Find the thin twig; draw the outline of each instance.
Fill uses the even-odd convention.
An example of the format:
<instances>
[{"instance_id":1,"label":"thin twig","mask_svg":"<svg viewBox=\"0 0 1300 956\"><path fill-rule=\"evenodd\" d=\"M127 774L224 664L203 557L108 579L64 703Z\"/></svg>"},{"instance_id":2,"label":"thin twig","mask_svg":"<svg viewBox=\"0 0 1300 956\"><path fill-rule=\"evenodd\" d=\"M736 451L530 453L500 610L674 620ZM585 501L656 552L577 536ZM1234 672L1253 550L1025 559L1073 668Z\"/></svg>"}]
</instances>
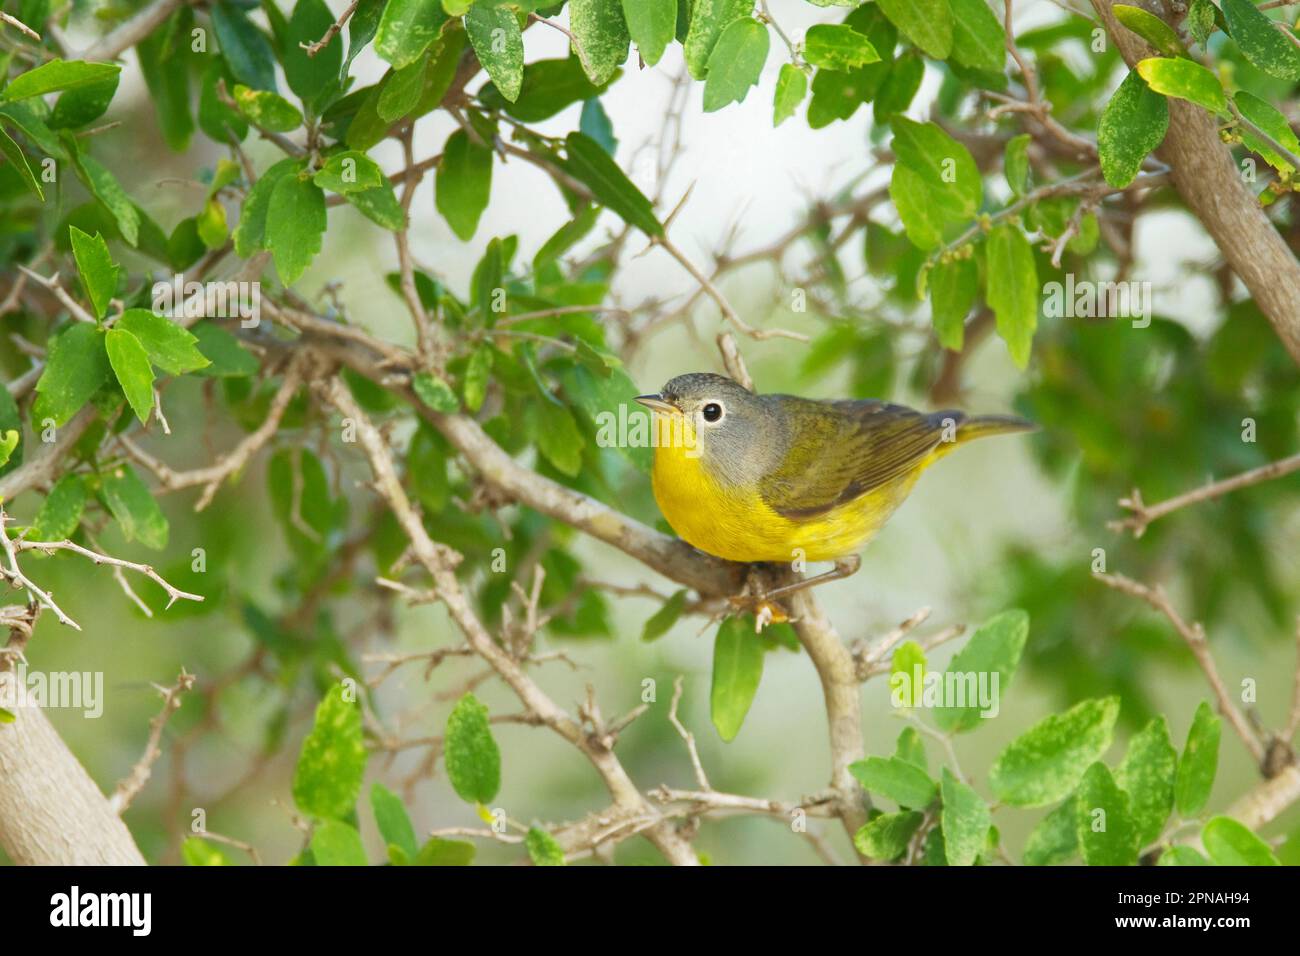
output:
<instances>
[{"instance_id":1,"label":"thin twig","mask_svg":"<svg viewBox=\"0 0 1300 956\"><path fill-rule=\"evenodd\" d=\"M1199 622L1186 622L1172 605L1164 591L1158 587L1153 588L1118 573L1093 572L1093 577L1110 588L1138 598L1166 617L1191 650L1207 681L1215 698L1219 712L1227 719L1257 763L1264 759L1264 747L1234 703L1218 673L1203 627Z\"/></svg>"},{"instance_id":2,"label":"thin twig","mask_svg":"<svg viewBox=\"0 0 1300 956\"><path fill-rule=\"evenodd\" d=\"M1140 538L1151 523L1175 511L1193 504L1220 497L1237 490L1300 471L1300 453L1203 486L1153 505L1145 505L1139 490L1135 488L1129 497L1120 499L1118 505L1132 512L1131 516L1107 522L1107 527L1115 531L1131 530L1136 538Z\"/></svg>"},{"instance_id":3,"label":"thin twig","mask_svg":"<svg viewBox=\"0 0 1300 956\"><path fill-rule=\"evenodd\" d=\"M320 40L310 43L300 42L299 46L306 51L309 58L314 57L329 44L332 39L336 36L354 13L359 5L360 0L353 0L336 21L332 23Z\"/></svg>"},{"instance_id":4,"label":"thin twig","mask_svg":"<svg viewBox=\"0 0 1300 956\"><path fill-rule=\"evenodd\" d=\"M110 807L120 816L147 783L151 775L153 765L161 755L161 735L170 716L180 707L182 694L193 687L196 677L182 669L176 681L170 688L155 685L163 697L163 705L159 712L150 722L150 732L143 755L130 772L117 786L109 799Z\"/></svg>"}]
</instances>

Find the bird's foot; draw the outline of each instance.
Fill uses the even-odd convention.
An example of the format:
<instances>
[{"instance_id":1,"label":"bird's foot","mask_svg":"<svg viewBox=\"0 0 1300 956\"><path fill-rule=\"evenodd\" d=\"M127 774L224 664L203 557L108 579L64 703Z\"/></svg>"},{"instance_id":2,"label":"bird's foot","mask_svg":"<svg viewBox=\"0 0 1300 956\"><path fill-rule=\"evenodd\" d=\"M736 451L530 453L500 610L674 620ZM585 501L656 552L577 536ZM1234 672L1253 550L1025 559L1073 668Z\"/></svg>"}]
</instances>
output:
<instances>
[{"instance_id":1,"label":"bird's foot","mask_svg":"<svg viewBox=\"0 0 1300 956\"><path fill-rule=\"evenodd\" d=\"M768 587L769 575L765 566L753 563L748 571L744 588L739 594L731 596L727 599L733 613L749 613L755 617L755 633L761 633L766 626L776 623L785 623L791 619L785 609L769 598L773 592Z\"/></svg>"}]
</instances>

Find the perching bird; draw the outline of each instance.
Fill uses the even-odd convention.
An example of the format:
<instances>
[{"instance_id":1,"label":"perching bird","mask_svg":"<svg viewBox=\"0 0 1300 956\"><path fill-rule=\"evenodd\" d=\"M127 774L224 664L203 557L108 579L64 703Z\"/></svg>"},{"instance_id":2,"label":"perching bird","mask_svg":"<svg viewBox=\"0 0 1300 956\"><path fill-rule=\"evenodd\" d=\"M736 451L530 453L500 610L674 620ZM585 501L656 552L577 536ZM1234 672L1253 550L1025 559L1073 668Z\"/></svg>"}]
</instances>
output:
<instances>
[{"instance_id":1,"label":"perching bird","mask_svg":"<svg viewBox=\"0 0 1300 956\"><path fill-rule=\"evenodd\" d=\"M962 411L923 412L877 400L813 400L784 394L756 395L729 378L707 372L673 377L658 394L639 396L636 400L664 418L657 421L652 481L655 498L667 522L687 542L710 555L741 562L837 561L837 570L799 584L847 576L858 568L858 550L888 521L928 465L972 438L1034 429L1033 423L1015 416L968 416Z\"/></svg>"}]
</instances>

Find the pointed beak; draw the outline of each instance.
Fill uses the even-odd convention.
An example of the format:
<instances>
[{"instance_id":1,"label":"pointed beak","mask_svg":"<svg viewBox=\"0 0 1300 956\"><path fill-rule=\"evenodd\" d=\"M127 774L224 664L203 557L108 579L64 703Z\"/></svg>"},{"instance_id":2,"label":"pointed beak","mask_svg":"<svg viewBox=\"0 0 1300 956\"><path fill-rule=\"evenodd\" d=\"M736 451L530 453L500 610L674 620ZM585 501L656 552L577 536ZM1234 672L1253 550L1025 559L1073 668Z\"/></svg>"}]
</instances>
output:
<instances>
[{"instance_id":1,"label":"pointed beak","mask_svg":"<svg viewBox=\"0 0 1300 956\"><path fill-rule=\"evenodd\" d=\"M674 414L679 413L679 409L670 402L666 401L660 394L648 394L635 397L635 401L656 412L663 414Z\"/></svg>"}]
</instances>

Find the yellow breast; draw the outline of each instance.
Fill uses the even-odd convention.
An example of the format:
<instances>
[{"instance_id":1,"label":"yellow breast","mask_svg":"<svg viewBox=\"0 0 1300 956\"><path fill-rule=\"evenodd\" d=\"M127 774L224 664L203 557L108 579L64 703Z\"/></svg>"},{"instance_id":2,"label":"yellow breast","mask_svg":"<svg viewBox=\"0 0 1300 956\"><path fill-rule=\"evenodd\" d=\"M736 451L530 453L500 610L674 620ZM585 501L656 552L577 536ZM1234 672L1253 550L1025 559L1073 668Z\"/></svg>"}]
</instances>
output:
<instances>
[{"instance_id":1,"label":"yellow breast","mask_svg":"<svg viewBox=\"0 0 1300 956\"><path fill-rule=\"evenodd\" d=\"M776 512L763 501L756 490L745 492L721 487L705 470L700 457L678 444L655 448L652 482L655 498L666 520L681 538L700 550L722 558L744 562L830 561L855 552L881 527L906 494L906 489L883 495L868 495L812 518L795 521Z\"/></svg>"}]
</instances>

